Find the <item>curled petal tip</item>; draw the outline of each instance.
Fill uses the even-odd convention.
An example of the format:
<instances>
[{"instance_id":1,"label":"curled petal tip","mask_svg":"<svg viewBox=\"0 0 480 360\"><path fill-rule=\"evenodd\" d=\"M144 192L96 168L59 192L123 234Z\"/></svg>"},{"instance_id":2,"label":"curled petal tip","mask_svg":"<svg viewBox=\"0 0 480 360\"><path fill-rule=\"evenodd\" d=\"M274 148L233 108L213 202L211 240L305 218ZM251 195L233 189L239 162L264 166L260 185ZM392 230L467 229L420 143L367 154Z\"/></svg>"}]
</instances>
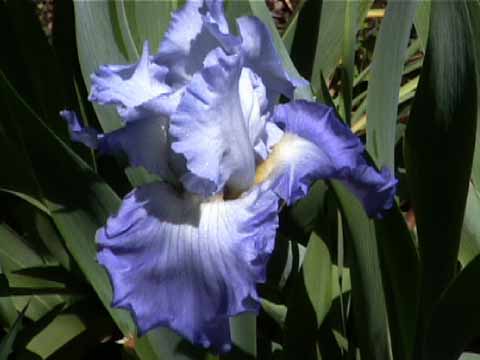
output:
<instances>
[{"instance_id":1,"label":"curled petal tip","mask_svg":"<svg viewBox=\"0 0 480 360\"><path fill-rule=\"evenodd\" d=\"M60 116L67 122L71 139L72 141L82 143L86 146L93 149L97 149L99 145L101 136L95 129L91 128L86 128L82 125L79 117L76 112L68 110L60 110Z\"/></svg>"},{"instance_id":2,"label":"curled petal tip","mask_svg":"<svg viewBox=\"0 0 480 360\"><path fill-rule=\"evenodd\" d=\"M293 76L286 71L281 58L274 44L272 35L266 25L259 19L253 16L245 16L237 19L237 23L242 40L242 49L246 58L246 66L249 67L261 77L269 92L268 97L272 103L280 93L292 99L294 95L295 88L309 85L305 79Z\"/></svg>"},{"instance_id":3,"label":"curled petal tip","mask_svg":"<svg viewBox=\"0 0 480 360\"><path fill-rule=\"evenodd\" d=\"M381 181L380 181L377 189L375 190L376 194L371 195L378 198L378 204L374 204L370 209L366 208L367 213L370 217L378 219L382 219L390 209L392 209L395 203L395 199L396 189L398 181L394 176L391 170L384 166L381 170L380 175Z\"/></svg>"},{"instance_id":4,"label":"curled petal tip","mask_svg":"<svg viewBox=\"0 0 480 360\"><path fill-rule=\"evenodd\" d=\"M362 203L368 215L372 217L382 217L385 211L393 206L396 181L389 169L384 169L380 172L367 162L365 155L365 148L358 138L351 132L349 128L336 117L335 113L330 107L312 102L300 100L275 107L274 120L286 134L275 147L265 167L268 171L266 175L274 174L272 182L279 195L289 203L293 203L305 195L313 181L320 179L336 179L344 183L357 197ZM264 179L266 174L261 174Z\"/></svg>"},{"instance_id":5,"label":"curled petal tip","mask_svg":"<svg viewBox=\"0 0 480 360\"><path fill-rule=\"evenodd\" d=\"M165 77L168 70L164 67L154 63L151 58L148 42L145 42L142 55L137 63L128 65L101 65L95 73L91 75L92 86L89 96L89 100L103 105L115 105L120 114L125 121L134 121L129 116L129 109L137 107L162 94L168 93L172 90L165 82Z\"/></svg>"}]
</instances>

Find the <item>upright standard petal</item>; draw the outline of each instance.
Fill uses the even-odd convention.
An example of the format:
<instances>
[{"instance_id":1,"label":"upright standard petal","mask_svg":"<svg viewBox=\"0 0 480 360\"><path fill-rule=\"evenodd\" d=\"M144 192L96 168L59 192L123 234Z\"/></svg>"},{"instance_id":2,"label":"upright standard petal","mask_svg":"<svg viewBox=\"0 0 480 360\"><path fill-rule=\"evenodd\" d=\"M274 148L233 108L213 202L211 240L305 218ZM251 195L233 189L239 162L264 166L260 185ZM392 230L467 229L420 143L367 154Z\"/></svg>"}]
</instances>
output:
<instances>
[{"instance_id":1,"label":"upright standard petal","mask_svg":"<svg viewBox=\"0 0 480 360\"><path fill-rule=\"evenodd\" d=\"M284 137L274 147L269 157L257 170L257 182L268 181L278 194L288 203L292 203L305 195L312 182L317 179L337 179L342 181L361 201L368 215L374 217L382 217L384 211L392 207L394 202L395 188L397 182L391 172L387 168L379 172L372 166L368 164L364 156L364 147L360 141L343 122L337 119L332 108L311 102L303 101L298 101L277 106L275 110L274 120L285 133Z\"/></svg>"},{"instance_id":2,"label":"upright standard petal","mask_svg":"<svg viewBox=\"0 0 480 360\"><path fill-rule=\"evenodd\" d=\"M280 140L282 132L273 122L269 121L271 114L266 95L266 89L260 77L250 69L243 67L239 81L239 89L240 101L243 114L251 143L253 144L254 150L259 160L265 160L270 152L273 145Z\"/></svg>"},{"instance_id":3,"label":"upright standard petal","mask_svg":"<svg viewBox=\"0 0 480 360\"><path fill-rule=\"evenodd\" d=\"M171 117L169 130L172 140L172 149L185 157L188 171L181 180L189 191L208 196L225 191L224 187L228 185L228 191L239 194L253 186L255 175L255 156L254 151L242 110L239 92L239 82L242 66L242 59L240 55L227 55L221 48L217 48L209 54L205 62L206 66L202 71L194 76L188 86L177 110Z\"/></svg>"},{"instance_id":4,"label":"upright standard petal","mask_svg":"<svg viewBox=\"0 0 480 360\"><path fill-rule=\"evenodd\" d=\"M76 113L72 111L62 111L60 114L68 123L70 134L73 141L82 143L88 147L99 150L102 154L126 154L131 165L136 166L142 166L151 173L158 175L164 179L172 179L173 175L169 167L168 161L170 157L170 149L167 142L167 122L166 118L153 118L135 122L128 123L122 128L106 134L102 134L92 128L85 128L81 123Z\"/></svg>"},{"instance_id":5,"label":"upright standard petal","mask_svg":"<svg viewBox=\"0 0 480 360\"><path fill-rule=\"evenodd\" d=\"M141 58L137 64L127 65L102 65L97 72L91 76L92 86L89 100L103 105L108 104L117 106L117 110L122 118L126 121L134 120L135 116L135 108L146 102L171 91L171 88L165 83L165 79L168 69L152 62L150 56L148 42L145 42Z\"/></svg>"},{"instance_id":6,"label":"upright standard petal","mask_svg":"<svg viewBox=\"0 0 480 360\"><path fill-rule=\"evenodd\" d=\"M239 30L242 40L242 49L246 56L245 66L249 67L260 76L268 91L268 98L272 107L278 95L282 94L291 99L293 98L295 87L307 86L308 82L302 78L297 78L289 75L285 69L281 59L275 47L271 34L266 26L257 17L247 16L237 19Z\"/></svg>"},{"instance_id":7,"label":"upright standard petal","mask_svg":"<svg viewBox=\"0 0 480 360\"><path fill-rule=\"evenodd\" d=\"M258 297L255 287L256 283L265 281L265 265L273 248L277 224L278 198L273 192L257 187L240 199L229 201L214 199L204 202L198 196L186 193L180 194L164 183L153 183L137 189L126 196L117 215L109 219L105 227L98 231L97 238L99 247L98 260L109 271L114 291L113 306L130 310L133 314L141 334L159 326L166 326L176 331L194 343L213 348L219 351L228 351L231 343L228 322L229 317L248 311L258 312Z\"/></svg>"},{"instance_id":8,"label":"upright standard petal","mask_svg":"<svg viewBox=\"0 0 480 360\"><path fill-rule=\"evenodd\" d=\"M229 33L228 25L223 12L223 0L189 0L186 5L174 13L169 27L165 34L158 54L155 58L156 63L168 68L167 83L176 88L183 86L189 81L191 77L203 67L203 62L207 54L216 47L221 46L229 52L240 43L240 39Z\"/></svg>"}]
</instances>

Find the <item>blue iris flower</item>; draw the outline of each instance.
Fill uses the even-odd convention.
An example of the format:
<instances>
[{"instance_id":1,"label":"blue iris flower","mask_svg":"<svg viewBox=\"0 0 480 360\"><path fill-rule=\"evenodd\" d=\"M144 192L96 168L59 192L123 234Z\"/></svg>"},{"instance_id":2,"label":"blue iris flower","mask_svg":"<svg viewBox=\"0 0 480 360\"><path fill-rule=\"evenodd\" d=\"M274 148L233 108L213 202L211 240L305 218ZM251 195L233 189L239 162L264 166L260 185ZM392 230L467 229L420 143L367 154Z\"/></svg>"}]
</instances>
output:
<instances>
[{"instance_id":1,"label":"blue iris flower","mask_svg":"<svg viewBox=\"0 0 480 360\"><path fill-rule=\"evenodd\" d=\"M345 183L359 199L370 216L379 217L393 205L396 181L388 170L377 171L365 161L363 145L336 116L333 109L313 102L297 101L275 105L280 94L292 100L295 88L309 85L305 80L289 75L283 66L267 27L256 17L237 18L238 36L231 33L220 0L190 1L175 13L157 55L151 55L147 43L138 63L130 65L104 65L93 75L90 100L100 104L115 105L124 125L121 129L104 134L82 126L75 113L66 110L61 114L68 122L72 138L104 153L125 153L133 166L141 166L165 180L138 187L124 198L120 210L97 232L98 260L109 272L114 291L113 306L131 310L141 334L159 326L167 326L197 344L225 352L230 346L229 317L245 312L257 312L259 308L256 284L265 281L267 261L273 249L278 220L279 204L283 201L290 204L305 196L311 183L318 179L337 179Z\"/></svg>"}]
</instances>

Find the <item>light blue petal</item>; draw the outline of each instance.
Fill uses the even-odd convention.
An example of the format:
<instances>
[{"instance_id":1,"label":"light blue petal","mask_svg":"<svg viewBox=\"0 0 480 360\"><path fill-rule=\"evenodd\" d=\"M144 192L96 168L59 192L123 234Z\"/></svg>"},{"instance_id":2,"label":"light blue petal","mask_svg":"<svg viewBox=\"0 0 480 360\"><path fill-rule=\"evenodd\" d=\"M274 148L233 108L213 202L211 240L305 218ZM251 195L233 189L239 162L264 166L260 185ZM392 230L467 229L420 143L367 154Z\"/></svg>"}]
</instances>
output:
<instances>
[{"instance_id":1,"label":"light blue petal","mask_svg":"<svg viewBox=\"0 0 480 360\"><path fill-rule=\"evenodd\" d=\"M189 191L208 196L225 191L230 191L238 194L250 188L254 181L255 175L255 154L243 114L239 92L239 83L242 67L242 59L240 55L226 55L222 49L218 48L208 55L205 68L193 77L177 110L171 117L169 130L172 141L172 149L185 157L188 173L183 176L182 181Z\"/></svg>"},{"instance_id":2,"label":"light blue petal","mask_svg":"<svg viewBox=\"0 0 480 360\"><path fill-rule=\"evenodd\" d=\"M308 82L302 78L297 78L288 74L283 65L281 58L276 49L270 31L258 18L250 16L246 16L237 19L239 30L242 40L242 49L246 56L245 66L250 67L254 72L260 76L268 91L267 96L272 107L278 95L283 94L292 100L295 88L300 87L307 86Z\"/></svg>"},{"instance_id":3,"label":"light blue petal","mask_svg":"<svg viewBox=\"0 0 480 360\"><path fill-rule=\"evenodd\" d=\"M257 157L257 161L265 160L274 144L280 140L282 133L275 124L270 121L271 114L266 95L266 89L260 77L248 68L243 67L239 82L239 87L240 101L244 119L250 140L253 145Z\"/></svg>"},{"instance_id":4,"label":"light blue petal","mask_svg":"<svg viewBox=\"0 0 480 360\"><path fill-rule=\"evenodd\" d=\"M164 179L171 179L173 176L169 167L168 163L170 155L170 150L167 140L167 122L165 118L152 118L134 122L127 123L124 127L106 134L101 134L92 128L86 128L82 126L75 112L69 111L62 111L61 116L67 121L72 140L83 144L93 149L97 149L104 154L126 154L131 165L136 166L142 166L152 173L158 175Z\"/></svg>"},{"instance_id":5,"label":"light blue petal","mask_svg":"<svg viewBox=\"0 0 480 360\"><path fill-rule=\"evenodd\" d=\"M114 291L113 306L130 310L133 314L141 334L159 326L166 326L176 331L194 343L221 351L229 350L231 341L228 324L229 317L248 311L258 312L258 297L255 284L266 280L266 263L273 249L276 229L278 225L278 197L272 192L256 188L240 199L228 201L214 198L208 201L201 200L198 196L185 193L181 195L165 183L153 183L137 189L126 196L117 215L110 218L105 226L97 232L97 240L99 247L98 260L109 271Z\"/></svg>"},{"instance_id":6,"label":"light blue petal","mask_svg":"<svg viewBox=\"0 0 480 360\"><path fill-rule=\"evenodd\" d=\"M147 119L162 117L169 117L174 112L175 112L184 94L185 88L180 88L170 92L159 95L139 105L121 111L122 117L128 119L128 122L132 122Z\"/></svg>"},{"instance_id":7,"label":"light blue petal","mask_svg":"<svg viewBox=\"0 0 480 360\"><path fill-rule=\"evenodd\" d=\"M288 203L292 203L305 195L313 181L319 179L337 179L342 181L361 201L368 215L374 217L382 217L385 211L393 206L396 185L397 181L388 169L384 169L380 172L367 162L364 155L365 151L363 145L344 123L337 118L332 108L312 102L302 101L296 101L287 104L276 106L274 120L285 133L284 137L275 146L267 161L262 164L257 171L257 181L263 181L270 182L275 191Z\"/></svg>"},{"instance_id":8,"label":"light blue petal","mask_svg":"<svg viewBox=\"0 0 480 360\"><path fill-rule=\"evenodd\" d=\"M266 123L265 132L263 136L263 141L267 150L267 157L271 152L273 147L280 141L284 134L284 133L275 123L271 121L267 121Z\"/></svg>"},{"instance_id":9,"label":"light blue petal","mask_svg":"<svg viewBox=\"0 0 480 360\"><path fill-rule=\"evenodd\" d=\"M183 86L189 81L191 77L203 67L203 62L207 54L216 47L221 46L230 53L239 44L240 40L229 33L228 25L223 12L223 1L217 0L203 1L188 1L186 5L174 13L169 27L160 46L159 52L155 59L156 63L169 69L166 80L168 84L176 88Z\"/></svg>"},{"instance_id":10,"label":"light blue petal","mask_svg":"<svg viewBox=\"0 0 480 360\"><path fill-rule=\"evenodd\" d=\"M127 65L102 65L97 72L91 76L92 86L89 99L94 102L104 105L116 105L120 115L125 121L129 121L133 120L131 114L132 109L163 94L170 92L171 88L165 82L165 77L167 73L167 68L154 63L151 60L149 51L148 42L145 42L141 59L137 64Z\"/></svg>"}]
</instances>

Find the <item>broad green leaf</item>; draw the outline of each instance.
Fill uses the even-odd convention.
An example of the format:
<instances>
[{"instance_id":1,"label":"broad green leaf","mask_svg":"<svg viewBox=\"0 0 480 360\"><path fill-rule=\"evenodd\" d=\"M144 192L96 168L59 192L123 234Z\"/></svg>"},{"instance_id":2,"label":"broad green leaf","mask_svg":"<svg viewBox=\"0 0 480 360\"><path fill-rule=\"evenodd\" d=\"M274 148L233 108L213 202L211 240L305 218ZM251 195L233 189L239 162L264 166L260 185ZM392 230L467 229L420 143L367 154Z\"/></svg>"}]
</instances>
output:
<instances>
[{"instance_id":1,"label":"broad green leaf","mask_svg":"<svg viewBox=\"0 0 480 360\"><path fill-rule=\"evenodd\" d=\"M297 16L294 20L296 24L295 29L295 33L293 37L291 45L287 43L285 43L286 48L290 53L291 58L294 63L297 70L304 78L308 79L311 77L314 63L315 48L318 34L312 33L312 29L317 29L319 25L322 2L320 1L307 1L303 4L299 4L301 8ZM285 39L285 33L282 37L284 41L290 39ZM287 28L286 31L292 31Z\"/></svg>"},{"instance_id":2,"label":"broad green leaf","mask_svg":"<svg viewBox=\"0 0 480 360\"><path fill-rule=\"evenodd\" d=\"M478 191L480 184L480 126L478 126L478 114L477 117L477 125L475 141L475 146L471 176L471 180L468 192L467 202L466 206L460 246L459 259L464 266L477 255L480 254L480 228L477 220L480 215L480 195ZM469 3L469 9L471 13L472 27L474 35L480 34L480 1L473 1ZM478 61L480 58L480 46L477 41L473 43L477 58L477 81L480 80L479 74L480 68Z\"/></svg>"},{"instance_id":3,"label":"broad green leaf","mask_svg":"<svg viewBox=\"0 0 480 360\"><path fill-rule=\"evenodd\" d=\"M285 325L285 322L287 314L287 310L288 310L286 306L282 304L277 304L270 301L266 299L261 299L261 304L262 308L276 323L282 327Z\"/></svg>"},{"instance_id":4,"label":"broad green leaf","mask_svg":"<svg viewBox=\"0 0 480 360\"><path fill-rule=\"evenodd\" d=\"M327 189L327 185L323 182L317 181L310 189L306 197L297 202L290 210L290 215L294 222L306 232L306 233L312 231L318 224L319 218L322 214Z\"/></svg>"},{"instance_id":5,"label":"broad green leaf","mask_svg":"<svg viewBox=\"0 0 480 360\"><path fill-rule=\"evenodd\" d=\"M320 24L318 31L318 37L314 61L314 66L311 79L310 80L315 90L320 89L320 79L322 74L329 79L338 63L341 55L343 45L344 27L345 14L347 2L343 1L322 1Z\"/></svg>"},{"instance_id":6,"label":"broad green leaf","mask_svg":"<svg viewBox=\"0 0 480 360\"><path fill-rule=\"evenodd\" d=\"M430 33L421 77L406 131L405 146L405 157L407 168L407 175L416 218L420 257L422 261L421 273L422 277L421 301L418 345L421 346L422 335L433 306L456 273L459 245L471 169L474 148L477 111L477 85L475 65L475 54L471 45L477 40L472 35L468 4L464 0L453 2L431 2Z\"/></svg>"},{"instance_id":7,"label":"broad green leaf","mask_svg":"<svg viewBox=\"0 0 480 360\"><path fill-rule=\"evenodd\" d=\"M420 1L417 10L414 23L415 24L415 28L418 34L424 50L426 49L429 35L430 19L431 0L423 0L425 1Z\"/></svg>"},{"instance_id":8,"label":"broad green leaf","mask_svg":"<svg viewBox=\"0 0 480 360\"><path fill-rule=\"evenodd\" d=\"M471 176L473 184L477 190L480 188L480 125L476 131L476 138L475 145L474 158L472 166L472 171ZM478 22L474 28L476 34L480 34L480 19L475 19L475 22ZM470 5L473 8L480 9L480 4L476 1ZM477 59L480 54L480 45L478 45L477 54ZM479 71L480 69L476 70ZM478 117L477 120L478 122Z\"/></svg>"},{"instance_id":9,"label":"broad green leaf","mask_svg":"<svg viewBox=\"0 0 480 360\"><path fill-rule=\"evenodd\" d=\"M14 294L18 293L33 294L45 294L49 293L56 294L76 294L81 295L89 290L84 285L80 283L68 273L61 266L55 266L43 265L45 266L25 267L4 274L8 280L9 286L8 293ZM67 301L66 297L62 296L62 301Z\"/></svg>"},{"instance_id":10,"label":"broad green leaf","mask_svg":"<svg viewBox=\"0 0 480 360\"><path fill-rule=\"evenodd\" d=\"M123 1L125 5L127 17L133 39L137 49L141 50L144 42L148 39L152 52L157 52L161 40L170 23L171 15L179 7L182 0L160 0L146 1L142 0L128 1Z\"/></svg>"},{"instance_id":11,"label":"broad green leaf","mask_svg":"<svg viewBox=\"0 0 480 360\"><path fill-rule=\"evenodd\" d=\"M476 291L471 291L476 287L480 273L480 257L476 257L473 261L468 264L457 276L442 295L433 310L432 316L429 325L427 329L422 359L429 360L457 360L470 340L477 336L480 331L480 313L477 306L480 302L480 294Z\"/></svg>"},{"instance_id":12,"label":"broad green leaf","mask_svg":"<svg viewBox=\"0 0 480 360\"><path fill-rule=\"evenodd\" d=\"M340 59L343 47L345 17L347 2L343 1L322 1L320 24L318 31L318 39L315 52L314 66L311 79L310 80L315 91L321 89L320 79L322 73L327 80L331 77ZM362 22L367 13L372 1L360 1L356 28Z\"/></svg>"},{"instance_id":13,"label":"broad green leaf","mask_svg":"<svg viewBox=\"0 0 480 360\"><path fill-rule=\"evenodd\" d=\"M79 60L83 77L88 90L91 85L90 75L96 71L100 65L107 64L126 64L135 61L135 58L129 57L126 46L121 34L119 22L116 12L115 3L104 0L96 1L81 0L74 2L75 10L75 22ZM104 131L113 131L121 126L120 119L112 107L94 105L99 121Z\"/></svg>"},{"instance_id":14,"label":"broad green leaf","mask_svg":"<svg viewBox=\"0 0 480 360\"><path fill-rule=\"evenodd\" d=\"M12 271L24 268L44 265L44 261L32 248L27 245L15 231L5 224L0 224L0 260L2 263L2 267L4 271Z\"/></svg>"},{"instance_id":15,"label":"broad green leaf","mask_svg":"<svg viewBox=\"0 0 480 360\"><path fill-rule=\"evenodd\" d=\"M23 326L23 320L26 311L28 307L28 303L18 316L15 322L12 327L8 333L0 342L0 360L7 360L9 356L13 350L13 345L16 337L19 332Z\"/></svg>"},{"instance_id":16,"label":"broad green leaf","mask_svg":"<svg viewBox=\"0 0 480 360\"><path fill-rule=\"evenodd\" d=\"M14 279L9 277L12 272L27 268L44 266L45 264L42 258L31 248L10 228L4 224L0 224L0 263L5 275L9 281ZM28 294L24 295L12 296L11 298L18 310L21 310L30 300L30 305L26 312L26 317L37 320L48 312L57 305L65 302L64 297L57 295L36 295L31 297Z\"/></svg>"},{"instance_id":17,"label":"broad green leaf","mask_svg":"<svg viewBox=\"0 0 480 360\"><path fill-rule=\"evenodd\" d=\"M351 280L350 272L349 268L343 267L341 272L338 266L332 264L331 275L332 279L331 281L332 291L331 289L332 296L332 300L333 300L341 295L344 296L346 293L351 291ZM341 277L340 274L341 273Z\"/></svg>"},{"instance_id":18,"label":"broad green leaf","mask_svg":"<svg viewBox=\"0 0 480 360\"><path fill-rule=\"evenodd\" d=\"M474 159L472 169L472 182L476 189L480 189L480 126L477 126L476 133L476 139L475 146ZM480 2L477 0L468 3L471 14L472 28L475 39L480 33ZM477 41L473 43L477 58L477 81L480 81L480 76L478 75L480 72L480 66L479 62L480 56L480 45Z\"/></svg>"},{"instance_id":19,"label":"broad green leaf","mask_svg":"<svg viewBox=\"0 0 480 360\"><path fill-rule=\"evenodd\" d=\"M349 126L351 123L352 98L353 94L353 82L355 67L356 36L358 31L358 18L362 2L357 0L347 0L345 6L344 18L343 41L341 55L341 72L342 86L340 108L340 115ZM363 1L363 3L369 3L369 1Z\"/></svg>"},{"instance_id":20,"label":"broad green leaf","mask_svg":"<svg viewBox=\"0 0 480 360\"><path fill-rule=\"evenodd\" d=\"M52 354L62 346L87 330L86 326L82 320L75 314L64 313L59 315L44 329L28 343L26 349L38 355L43 359L45 359Z\"/></svg>"},{"instance_id":21,"label":"broad green leaf","mask_svg":"<svg viewBox=\"0 0 480 360\"><path fill-rule=\"evenodd\" d=\"M71 261L72 263L71 257L68 253L65 247L64 243L51 219L44 214L38 211L33 212L34 222L39 235L47 249L49 250L54 257L66 270L70 270L72 267Z\"/></svg>"},{"instance_id":22,"label":"broad green leaf","mask_svg":"<svg viewBox=\"0 0 480 360\"><path fill-rule=\"evenodd\" d=\"M0 268L0 294L3 294L0 297L0 327L6 329L10 329L13 325L18 315L18 313L13 302L11 298L3 295L8 291L8 282L4 274L1 265Z\"/></svg>"},{"instance_id":23,"label":"broad green leaf","mask_svg":"<svg viewBox=\"0 0 480 360\"><path fill-rule=\"evenodd\" d=\"M332 286L330 282L332 277L331 275L332 265L329 250L321 238L317 234L312 234L309 241L303 262L302 271L304 277L304 281L308 297L313 306L316 316L317 325L321 325L330 308L332 297Z\"/></svg>"},{"instance_id":24,"label":"broad green leaf","mask_svg":"<svg viewBox=\"0 0 480 360\"><path fill-rule=\"evenodd\" d=\"M400 86L407 50L407 46L417 5L417 1L407 1L395 0L389 2L386 11L375 45L368 86L367 107L368 116L367 131L367 149L376 161L377 165L394 168L395 131L396 127Z\"/></svg>"},{"instance_id":25,"label":"broad green leaf","mask_svg":"<svg viewBox=\"0 0 480 360\"><path fill-rule=\"evenodd\" d=\"M18 232L25 234L27 240L35 249L38 254L44 258L45 263L56 265L60 263L65 269L70 270L70 266L71 258L66 249L64 243L51 219L49 210L41 203L36 204L24 194L16 192L5 191L22 200L10 198L9 203L10 211L11 215L14 219L15 226Z\"/></svg>"},{"instance_id":26,"label":"broad green leaf","mask_svg":"<svg viewBox=\"0 0 480 360\"><path fill-rule=\"evenodd\" d=\"M140 58L142 46L138 47L134 40L132 30L127 17L127 5L125 0L118 0L114 2L116 19L118 22L118 27L126 49L128 58L136 61Z\"/></svg>"},{"instance_id":27,"label":"broad green leaf","mask_svg":"<svg viewBox=\"0 0 480 360\"><path fill-rule=\"evenodd\" d=\"M286 28L281 37L283 41L288 52L290 53L291 51L294 40L297 27L298 24L299 12L296 12L293 16L293 17L290 21L289 25Z\"/></svg>"},{"instance_id":28,"label":"broad green leaf","mask_svg":"<svg viewBox=\"0 0 480 360\"><path fill-rule=\"evenodd\" d=\"M459 259L463 266L465 266L478 255L480 254L480 224L478 220L480 217L480 195L473 184L474 183L470 183L465 211L464 221L463 223L459 255Z\"/></svg>"},{"instance_id":29,"label":"broad green leaf","mask_svg":"<svg viewBox=\"0 0 480 360\"><path fill-rule=\"evenodd\" d=\"M393 354L393 358L399 360L412 359L414 348L417 321L419 287L420 283L419 272L419 261L416 249L412 238L399 209L395 206L383 219L375 222L375 229L379 252L381 269L386 302Z\"/></svg>"},{"instance_id":30,"label":"broad green leaf","mask_svg":"<svg viewBox=\"0 0 480 360\"><path fill-rule=\"evenodd\" d=\"M39 210L48 215L50 215L49 212L48 208L38 199L26 193L17 191L10 190L6 188L1 188L0 191L10 194L21 199L25 201Z\"/></svg>"},{"instance_id":31,"label":"broad green leaf","mask_svg":"<svg viewBox=\"0 0 480 360\"><path fill-rule=\"evenodd\" d=\"M256 332L256 315L251 313L245 313L230 319L230 326L231 336L234 346L244 354L247 356L256 357L257 353L257 348L256 341L257 343Z\"/></svg>"},{"instance_id":32,"label":"broad green leaf","mask_svg":"<svg viewBox=\"0 0 480 360\"><path fill-rule=\"evenodd\" d=\"M480 354L465 352L464 351L458 360L480 360Z\"/></svg>"},{"instance_id":33,"label":"broad green leaf","mask_svg":"<svg viewBox=\"0 0 480 360\"><path fill-rule=\"evenodd\" d=\"M387 326L387 318L385 298L382 283L382 278L376 234L375 224L367 216L359 201L340 183L335 181L331 183L338 197L340 205L348 230L346 234L350 242L352 254L352 265L350 269L352 290L353 309L357 333L359 338L361 358L382 360L391 358L389 334Z\"/></svg>"},{"instance_id":34,"label":"broad green leaf","mask_svg":"<svg viewBox=\"0 0 480 360\"><path fill-rule=\"evenodd\" d=\"M285 350L288 358L292 358L296 357L304 359L311 358L316 352L316 345L317 332L330 308L332 300L332 292L331 275L332 265L329 250L321 238L317 234L312 234L309 241L303 262L301 271L297 276L292 294L287 304L288 308L285 323Z\"/></svg>"},{"instance_id":35,"label":"broad green leaf","mask_svg":"<svg viewBox=\"0 0 480 360\"><path fill-rule=\"evenodd\" d=\"M109 336L115 331L114 326L105 310L102 309L97 301L87 300L75 304L63 310L44 324L30 334L24 333L28 338L24 341L26 350L39 356L43 359L49 358L53 355L58 356L57 354L62 351L70 351L70 356L74 355L78 358L84 358L86 355L85 350L100 343L104 339ZM75 354L71 354L74 350Z\"/></svg>"}]
</instances>

